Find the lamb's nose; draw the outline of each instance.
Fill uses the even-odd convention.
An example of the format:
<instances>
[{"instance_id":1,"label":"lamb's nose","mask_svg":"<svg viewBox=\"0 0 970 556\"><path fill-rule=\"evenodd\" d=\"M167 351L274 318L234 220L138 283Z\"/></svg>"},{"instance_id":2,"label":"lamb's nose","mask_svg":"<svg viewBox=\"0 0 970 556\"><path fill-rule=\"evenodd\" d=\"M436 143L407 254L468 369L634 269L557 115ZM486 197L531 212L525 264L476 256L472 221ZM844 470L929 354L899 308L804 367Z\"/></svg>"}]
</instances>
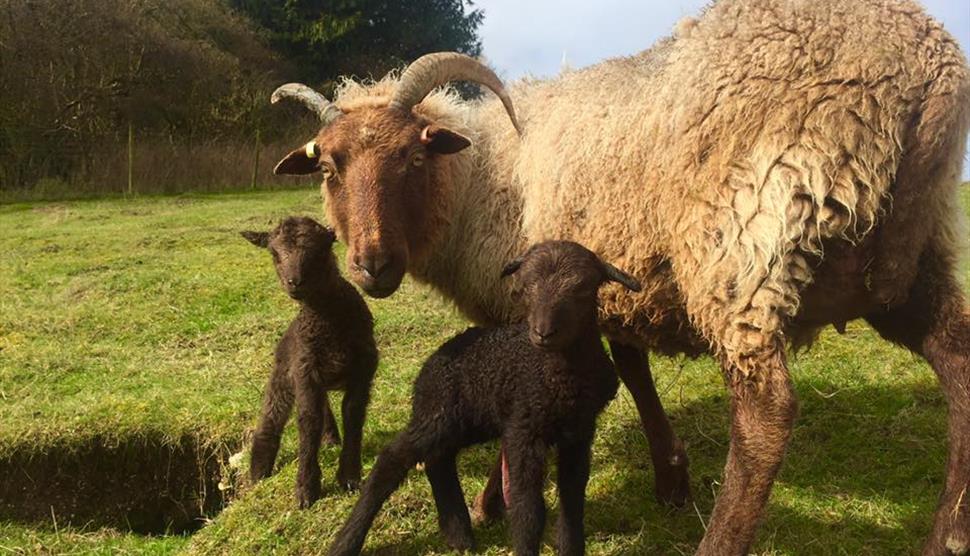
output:
<instances>
[{"instance_id":1,"label":"lamb's nose","mask_svg":"<svg viewBox=\"0 0 970 556\"><path fill-rule=\"evenodd\" d=\"M301 279L297 278L293 278L291 277L286 279L287 284L295 287L300 285L301 283Z\"/></svg>"}]
</instances>

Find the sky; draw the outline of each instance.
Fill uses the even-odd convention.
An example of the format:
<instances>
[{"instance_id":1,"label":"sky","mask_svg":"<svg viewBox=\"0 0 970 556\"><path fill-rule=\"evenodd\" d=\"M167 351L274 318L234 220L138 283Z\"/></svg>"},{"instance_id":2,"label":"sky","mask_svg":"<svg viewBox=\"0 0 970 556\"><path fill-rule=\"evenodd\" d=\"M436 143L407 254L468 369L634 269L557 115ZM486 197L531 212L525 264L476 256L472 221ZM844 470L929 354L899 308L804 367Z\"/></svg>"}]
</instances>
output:
<instances>
[{"instance_id":1,"label":"sky","mask_svg":"<svg viewBox=\"0 0 970 556\"><path fill-rule=\"evenodd\" d=\"M676 22L686 16L697 14L709 0L669 0L648 2L641 0L476 0L474 6L483 10L485 17L480 30L484 56L501 77L509 81L526 75L545 77L558 74L564 59L571 68L580 68L613 56L634 54L648 47L658 39L669 34ZM964 51L970 56L970 0L924 0L924 5L960 43ZM964 179L970 179L970 149L964 167Z\"/></svg>"}]
</instances>

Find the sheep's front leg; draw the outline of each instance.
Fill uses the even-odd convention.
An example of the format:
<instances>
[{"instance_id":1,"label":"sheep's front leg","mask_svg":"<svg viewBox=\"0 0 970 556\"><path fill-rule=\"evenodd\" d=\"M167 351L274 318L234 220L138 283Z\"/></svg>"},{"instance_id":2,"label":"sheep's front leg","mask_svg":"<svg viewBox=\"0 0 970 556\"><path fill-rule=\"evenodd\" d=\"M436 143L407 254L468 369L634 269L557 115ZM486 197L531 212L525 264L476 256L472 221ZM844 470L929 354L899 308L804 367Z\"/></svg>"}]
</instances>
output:
<instances>
[{"instance_id":1,"label":"sheep's front leg","mask_svg":"<svg viewBox=\"0 0 970 556\"><path fill-rule=\"evenodd\" d=\"M343 556L359 554L363 546L366 536L383 504L405 479L410 468L427 457L429 449L438 439L431 435L415 431L413 427L399 434L379 455L375 464L362 488L360 495L345 523L337 534L328 551L329 556Z\"/></svg>"},{"instance_id":2,"label":"sheep's front leg","mask_svg":"<svg viewBox=\"0 0 970 556\"><path fill-rule=\"evenodd\" d=\"M298 411L299 448L298 453L298 471L296 489L296 497L300 508L308 508L319 498L321 491L321 473L318 460L323 428L323 419L322 402L325 392L315 373L312 365L303 365L296 372L294 378Z\"/></svg>"},{"instance_id":3,"label":"sheep's front leg","mask_svg":"<svg viewBox=\"0 0 970 556\"><path fill-rule=\"evenodd\" d=\"M515 555L538 555L545 523L546 511L543 494L547 445L540 440L530 437L529 433L524 431L520 433L514 432L502 440L508 463L511 501L509 509L510 525Z\"/></svg>"},{"instance_id":4,"label":"sheep's front leg","mask_svg":"<svg viewBox=\"0 0 970 556\"><path fill-rule=\"evenodd\" d=\"M465 504L464 496L457 473L455 452L450 452L426 463L425 470L432 489L438 513L439 527L449 546L460 551L473 549L474 542L468 510Z\"/></svg>"},{"instance_id":5,"label":"sheep's front leg","mask_svg":"<svg viewBox=\"0 0 970 556\"><path fill-rule=\"evenodd\" d=\"M288 367L284 361L277 361L273 372L266 387L262 406L260 422L254 437L251 453L250 464L250 479L255 482L271 475L279 448L282 433L291 411L294 400L293 385L288 373Z\"/></svg>"},{"instance_id":6,"label":"sheep's front leg","mask_svg":"<svg viewBox=\"0 0 970 556\"><path fill-rule=\"evenodd\" d=\"M748 361L746 373L730 363L722 364L732 395L732 415L731 438L723 485L718 495L708 529L696 553L705 556L727 556L747 554L789 440L797 408L797 404L782 352L780 348L758 358L756 362Z\"/></svg>"},{"instance_id":7,"label":"sheep's front leg","mask_svg":"<svg viewBox=\"0 0 970 556\"><path fill-rule=\"evenodd\" d=\"M370 392L370 382L362 383L353 383L349 385L342 401L342 415L344 430L344 441L339 460L337 475L337 483L343 490L356 490L359 486L361 475L361 452L362 434Z\"/></svg>"},{"instance_id":8,"label":"sheep's front leg","mask_svg":"<svg viewBox=\"0 0 970 556\"><path fill-rule=\"evenodd\" d=\"M560 510L558 521L558 551L560 555L581 555L585 553L584 520L585 491L589 479L592 438L591 434L585 438L560 443L558 450L557 484Z\"/></svg>"},{"instance_id":9,"label":"sheep's front leg","mask_svg":"<svg viewBox=\"0 0 970 556\"><path fill-rule=\"evenodd\" d=\"M659 502L676 507L682 507L686 505L691 496L688 468L688 459L683 444L672 429L655 387L647 357L641 350L615 341L610 341L609 345L618 375L633 397L640 417L642 427L649 443L655 478L655 496Z\"/></svg>"}]
</instances>

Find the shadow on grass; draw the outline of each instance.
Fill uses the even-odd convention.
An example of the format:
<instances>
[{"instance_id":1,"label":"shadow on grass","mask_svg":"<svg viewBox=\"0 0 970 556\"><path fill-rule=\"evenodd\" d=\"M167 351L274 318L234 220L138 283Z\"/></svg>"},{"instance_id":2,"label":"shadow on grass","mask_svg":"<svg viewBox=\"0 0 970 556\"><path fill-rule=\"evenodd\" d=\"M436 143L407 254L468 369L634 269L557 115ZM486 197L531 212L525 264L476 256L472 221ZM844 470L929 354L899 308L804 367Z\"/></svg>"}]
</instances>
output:
<instances>
[{"instance_id":1,"label":"shadow on grass","mask_svg":"<svg viewBox=\"0 0 970 556\"><path fill-rule=\"evenodd\" d=\"M759 534L759 550L793 554L818 553L886 554L916 552L929 530L943 478L945 459L945 408L941 393L930 385L867 386L841 391L833 384L817 380L796 381L802 404L789 452ZM675 512L655 503L648 448L635 419L627 416L602 428L596 444L592 481L588 490L586 528L588 539L626 538L611 554L666 554L691 553L703 534L703 523L710 517L728 448L728 405L726 395L715 395L672 408L670 415L678 434L688 444L695 506ZM371 554L411 554L448 549L436 532L412 536L407 541L368 547ZM498 450L494 443L462 454L460 472L466 485L471 478L482 485ZM509 546L504 523L475 530L479 549ZM555 498L549 499L546 539L551 543L557 511ZM367 446L372 451L394 435L382 433ZM466 491L467 501L479 493Z\"/></svg>"}]
</instances>

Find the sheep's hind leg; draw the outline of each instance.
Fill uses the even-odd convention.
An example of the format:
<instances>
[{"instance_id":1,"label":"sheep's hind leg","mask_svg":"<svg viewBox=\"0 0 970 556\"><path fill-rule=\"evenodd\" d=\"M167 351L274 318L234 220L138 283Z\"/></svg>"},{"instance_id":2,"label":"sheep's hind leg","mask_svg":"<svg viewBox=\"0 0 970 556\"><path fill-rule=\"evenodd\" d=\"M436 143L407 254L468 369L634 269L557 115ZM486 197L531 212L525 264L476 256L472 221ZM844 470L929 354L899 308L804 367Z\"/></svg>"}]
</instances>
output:
<instances>
[{"instance_id":1,"label":"sheep's hind leg","mask_svg":"<svg viewBox=\"0 0 970 556\"><path fill-rule=\"evenodd\" d=\"M362 434L369 398L370 386L369 382L349 385L342 402L342 415L344 427L344 442L342 447L338 465L337 478L338 485L345 490L356 490L360 482L361 472L361 450Z\"/></svg>"},{"instance_id":2,"label":"sheep's hind leg","mask_svg":"<svg viewBox=\"0 0 970 556\"><path fill-rule=\"evenodd\" d=\"M731 556L747 554L789 440L797 408L797 404L784 359L783 349L779 347L746 364L747 373L728 363L722 364L732 395L732 415L731 438L722 488L718 494L708 528L696 554L706 556Z\"/></svg>"},{"instance_id":3,"label":"sheep's hind leg","mask_svg":"<svg viewBox=\"0 0 970 556\"><path fill-rule=\"evenodd\" d=\"M279 448L281 435L291 412L294 400L293 389L286 365L278 362L276 367L268 382L265 392L262 406L260 422L255 434L251 451L250 466L250 478L253 482L258 481L271 475Z\"/></svg>"},{"instance_id":4,"label":"sheep's hind leg","mask_svg":"<svg viewBox=\"0 0 970 556\"><path fill-rule=\"evenodd\" d=\"M426 463L426 474L431 485L438 513L439 527L449 546L457 550L471 550L474 544L474 540L471 528L471 522L458 476L456 465L456 453L451 452Z\"/></svg>"},{"instance_id":5,"label":"sheep's hind leg","mask_svg":"<svg viewBox=\"0 0 970 556\"><path fill-rule=\"evenodd\" d=\"M867 316L868 320L883 337L900 344L923 356L936 372L948 402L948 431L949 451L945 485L935 516L933 530L923 549L925 556L970 554L970 313L960 289L946 265L947 258L930 249L922 256L919 273L907 301L901 306Z\"/></svg>"},{"instance_id":6,"label":"sheep's hind leg","mask_svg":"<svg viewBox=\"0 0 970 556\"><path fill-rule=\"evenodd\" d=\"M500 446L498 457L490 472L486 485L483 490L474 500L471 511L473 523L477 525L499 520L503 518L506 512L506 506L503 488L504 467L503 462L502 448Z\"/></svg>"},{"instance_id":7,"label":"sheep's hind leg","mask_svg":"<svg viewBox=\"0 0 970 556\"><path fill-rule=\"evenodd\" d=\"M640 349L610 340L610 347L617 373L633 397L640 417L642 427L648 439L655 476L655 496L659 502L676 507L684 507L691 498L687 455L682 442L676 435L670 424L655 387L647 356Z\"/></svg>"},{"instance_id":8,"label":"sheep's hind leg","mask_svg":"<svg viewBox=\"0 0 970 556\"><path fill-rule=\"evenodd\" d=\"M323 418L324 416L322 439L323 444L332 446L340 444L340 435L338 427L328 399L329 394L325 394L323 400Z\"/></svg>"}]
</instances>

